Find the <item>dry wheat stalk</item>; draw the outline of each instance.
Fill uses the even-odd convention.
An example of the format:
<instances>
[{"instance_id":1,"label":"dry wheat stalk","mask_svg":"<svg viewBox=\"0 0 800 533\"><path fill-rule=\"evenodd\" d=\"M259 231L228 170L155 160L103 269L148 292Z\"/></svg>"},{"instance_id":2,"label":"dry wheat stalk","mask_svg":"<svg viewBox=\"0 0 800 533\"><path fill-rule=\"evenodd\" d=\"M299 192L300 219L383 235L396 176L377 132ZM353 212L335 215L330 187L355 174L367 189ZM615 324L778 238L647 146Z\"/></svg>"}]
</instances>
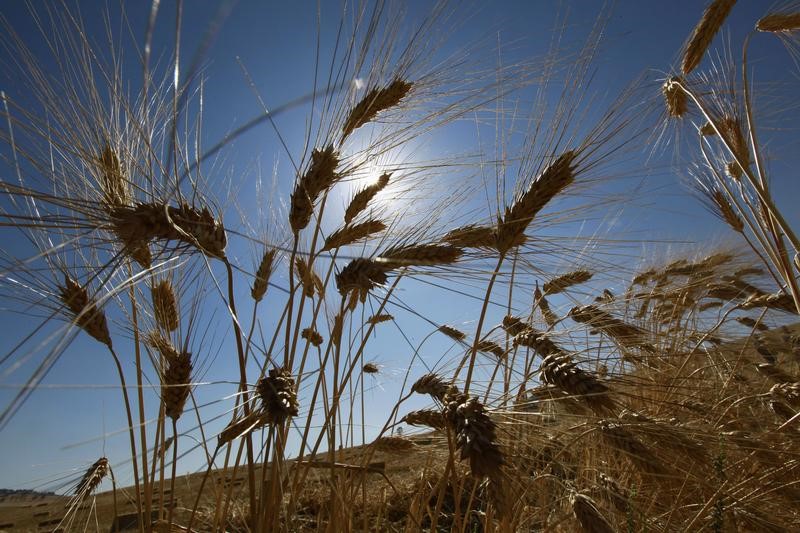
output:
<instances>
[{"instance_id":1,"label":"dry wheat stalk","mask_svg":"<svg viewBox=\"0 0 800 533\"><path fill-rule=\"evenodd\" d=\"M155 319L157 324L166 331L174 331L178 328L179 320L178 307L176 298L172 283L167 278L154 284L151 289L151 296Z\"/></svg>"},{"instance_id":2,"label":"dry wheat stalk","mask_svg":"<svg viewBox=\"0 0 800 533\"><path fill-rule=\"evenodd\" d=\"M423 426L441 430L445 428L445 421L444 416L441 411L427 410L410 411L403 419L404 422L410 425L419 426Z\"/></svg>"},{"instance_id":3,"label":"dry wheat stalk","mask_svg":"<svg viewBox=\"0 0 800 533\"><path fill-rule=\"evenodd\" d=\"M471 224L454 229L445 234L441 241L451 245L464 248L494 248L496 244L496 237L494 228L487 226L483 226Z\"/></svg>"},{"instance_id":4,"label":"dry wheat stalk","mask_svg":"<svg viewBox=\"0 0 800 533\"><path fill-rule=\"evenodd\" d=\"M336 169L339 163L339 154L332 144L321 150L317 149L312 150L311 157L307 171L298 180L290 199L289 223L292 230L295 235L307 226L313 213L314 206L320 194L332 186L339 178Z\"/></svg>"},{"instance_id":5,"label":"dry wheat stalk","mask_svg":"<svg viewBox=\"0 0 800 533\"><path fill-rule=\"evenodd\" d=\"M261 301L266 293L270 277L272 273L277 252L276 250L270 248L265 251L260 262L255 274L251 292L252 298L257 302Z\"/></svg>"},{"instance_id":6,"label":"dry wheat stalk","mask_svg":"<svg viewBox=\"0 0 800 533\"><path fill-rule=\"evenodd\" d=\"M315 329L310 327L308 328L304 328L301 333L301 337L309 341L313 346L317 347L321 346L324 340L321 334Z\"/></svg>"},{"instance_id":7,"label":"dry wheat stalk","mask_svg":"<svg viewBox=\"0 0 800 533\"><path fill-rule=\"evenodd\" d=\"M559 293L570 287L587 282L592 278L592 274L590 271L583 269L579 269L559 276L549 281L543 285L544 294L554 294Z\"/></svg>"},{"instance_id":8,"label":"dry wheat stalk","mask_svg":"<svg viewBox=\"0 0 800 533\"><path fill-rule=\"evenodd\" d=\"M700 62L702 58L712 41L714 37L721 27L735 3L735 0L713 0L706 9L701 19L695 28L686 46L682 64L682 71L684 75L689 74Z\"/></svg>"},{"instance_id":9,"label":"dry wheat stalk","mask_svg":"<svg viewBox=\"0 0 800 533\"><path fill-rule=\"evenodd\" d=\"M295 381L289 369L275 367L269 370L268 376L261 378L256 386L256 392L262 402L262 409L265 414L268 423L279 425L290 417L297 416L299 404L295 387Z\"/></svg>"},{"instance_id":10,"label":"dry wheat stalk","mask_svg":"<svg viewBox=\"0 0 800 533\"><path fill-rule=\"evenodd\" d=\"M686 95L681 86L685 81L680 77L675 76L666 80L662 86L662 93L664 97L668 113L670 117L679 118L683 117L688 111L688 100Z\"/></svg>"},{"instance_id":11,"label":"dry wheat stalk","mask_svg":"<svg viewBox=\"0 0 800 533\"><path fill-rule=\"evenodd\" d=\"M95 301L89 297L87 290L65 273L63 286L59 286L59 295L62 302L74 317L76 325L92 337L109 347L112 345L105 314L98 310Z\"/></svg>"},{"instance_id":12,"label":"dry wheat stalk","mask_svg":"<svg viewBox=\"0 0 800 533\"><path fill-rule=\"evenodd\" d=\"M342 129L344 138L351 134L354 130L373 120L380 112L395 106L406 96L413 86L412 82L396 79L385 87L381 88L375 87L368 91L360 101L353 108L346 119Z\"/></svg>"},{"instance_id":13,"label":"dry wheat stalk","mask_svg":"<svg viewBox=\"0 0 800 533\"><path fill-rule=\"evenodd\" d=\"M190 378L192 369L191 358L191 353L185 352L178 353L177 357L172 357L166 360L166 369L163 374L162 381L161 395L165 408L166 415L174 420L179 419L183 411L184 406L190 392Z\"/></svg>"},{"instance_id":14,"label":"dry wheat stalk","mask_svg":"<svg viewBox=\"0 0 800 533\"><path fill-rule=\"evenodd\" d=\"M588 496L575 492L570 495L570 502L574 514L585 533L615 533L614 529L604 516L600 512L595 502Z\"/></svg>"},{"instance_id":15,"label":"dry wheat stalk","mask_svg":"<svg viewBox=\"0 0 800 533\"><path fill-rule=\"evenodd\" d=\"M766 15L757 21L756 27L757 31L778 33L781 32L790 32L800 30L800 11L793 13L775 13Z\"/></svg>"},{"instance_id":16,"label":"dry wheat stalk","mask_svg":"<svg viewBox=\"0 0 800 533\"><path fill-rule=\"evenodd\" d=\"M384 452L395 453L403 453L413 451L416 447L413 441L402 437L394 436L383 436L375 440L371 445L375 450Z\"/></svg>"},{"instance_id":17,"label":"dry wheat stalk","mask_svg":"<svg viewBox=\"0 0 800 533\"><path fill-rule=\"evenodd\" d=\"M199 210L184 203L177 207L164 204L150 203L140 203L134 206L121 206L114 208L110 214L112 228L129 252L153 240L176 240L196 247L205 254L211 257L224 258L227 241L223 224L216 220L210 210L205 207Z\"/></svg>"},{"instance_id":18,"label":"dry wheat stalk","mask_svg":"<svg viewBox=\"0 0 800 533\"><path fill-rule=\"evenodd\" d=\"M574 161L576 156L574 151L567 151L558 157L533 180L527 190L518 196L512 205L505 209L505 213L497 227L496 248L503 254L512 248L524 243L525 239L524 233L536 215L556 196L574 181L575 175Z\"/></svg>"},{"instance_id":19,"label":"dry wheat stalk","mask_svg":"<svg viewBox=\"0 0 800 533\"><path fill-rule=\"evenodd\" d=\"M367 208L368 204L375 196L379 192L385 188L389 182L391 174L385 173L379 177L377 182L364 188L355 194L345 211L344 218L345 224L350 224L355 217Z\"/></svg>"},{"instance_id":20,"label":"dry wheat stalk","mask_svg":"<svg viewBox=\"0 0 800 533\"><path fill-rule=\"evenodd\" d=\"M74 493L81 502L90 495L99 485L104 477L108 475L110 468L107 457L101 457L90 466L76 486Z\"/></svg>"},{"instance_id":21,"label":"dry wheat stalk","mask_svg":"<svg viewBox=\"0 0 800 533\"><path fill-rule=\"evenodd\" d=\"M563 354L559 355L553 354L545 356L540 367L540 375L542 382L555 386L565 392L574 396L584 402L593 410L599 413L609 412L615 410L615 405L610 396L610 392L607 386L590 373L579 368L576 363L572 362L568 355Z\"/></svg>"},{"instance_id":22,"label":"dry wheat stalk","mask_svg":"<svg viewBox=\"0 0 800 533\"><path fill-rule=\"evenodd\" d=\"M505 462L503 455L497 442L496 425L489 416L484 406L478 399L456 391L452 389L444 398L444 417L448 425L455 433L456 446L460 453L460 458L469 460L472 475L479 478L488 477L494 479L498 478L502 466Z\"/></svg>"},{"instance_id":23,"label":"dry wheat stalk","mask_svg":"<svg viewBox=\"0 0 800 533\"><path fill-rule=\"evenodd\" d=\"M320 252L332 250L367 239L377 233L384 231L387 227L385 223L379 220L368 220L362 223L351 225L347 225L338 229L329 235L326 239L323 247Z\"/></svg>"},{"instance_id":24,"label":"dry wheat stalk","mask_svg":"<svg viewBox=\"0 0 800 533\"><path fill-rule=\"evenodd\" d=\"M440 376L431 373L421 376L411 387L412 392L420 394L428 394L438 401L442 402L445 396L453 387Z\"/></svg>"}]
</instances>

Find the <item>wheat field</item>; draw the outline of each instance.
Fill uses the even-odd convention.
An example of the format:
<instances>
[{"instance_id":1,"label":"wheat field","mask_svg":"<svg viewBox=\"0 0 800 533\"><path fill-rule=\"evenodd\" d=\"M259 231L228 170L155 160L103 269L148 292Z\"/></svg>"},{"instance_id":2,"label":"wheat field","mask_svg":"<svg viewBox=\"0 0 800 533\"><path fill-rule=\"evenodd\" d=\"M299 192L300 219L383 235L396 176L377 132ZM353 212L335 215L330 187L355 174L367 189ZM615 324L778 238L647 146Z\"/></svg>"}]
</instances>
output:
<instances>
[{"instance_id":1,"label":"wheat field","mask_svg":"<svg viewBox=\"0 0 800 533\"><path fill-rule=\"evenodd\" d=\"M536 6L542 14L519 40L457 3L319 2L301 16L285 6L262 5L277 23L263 29L263 49L229 50L230 42L261 23L249 3L221 2L201 24L207 6L180 1L113 5L53 2L0 7L2 55L0 250L0 437L4 483L38 492L0 498L1 531L554 531L559 532L800 531L800 241L797 237L797 78L800 55L800 3L793 0L754 10L730 0L686 3L682 14L693 26L663 28L677 37L665 63L651 62L646 45L636 51L646 68L617 65L615 47L637 47L617 25L635 6Z\"/></svg>"}]
</instances>

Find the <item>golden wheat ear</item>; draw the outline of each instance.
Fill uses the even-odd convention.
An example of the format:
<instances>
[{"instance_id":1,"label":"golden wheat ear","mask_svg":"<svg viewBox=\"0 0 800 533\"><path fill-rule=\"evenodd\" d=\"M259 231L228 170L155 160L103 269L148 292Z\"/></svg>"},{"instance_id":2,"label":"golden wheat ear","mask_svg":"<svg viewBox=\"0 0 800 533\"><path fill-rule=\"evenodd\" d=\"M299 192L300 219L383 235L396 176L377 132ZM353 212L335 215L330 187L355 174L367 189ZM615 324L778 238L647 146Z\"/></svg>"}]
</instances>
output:
<instances>
[{"instance_id":1,"label":"golden wheat ear","mask_svg":"<svg viewBox=\"0 0 800 533\"><path fill-rule=\"evenodd\" d=\"M719 30L735 4L737 0L713 0L709 5L695 28L686 46L682 62L682 71L684 75L687 75L697 67L716 34Z\"/></svg>"},{"instance_id":2,"label":"golden wheat ear","mask_svg":"<svg viewBox=\"0 0 800 533\"><path fill-rule=\"evenodd\" d=\"M92 337L111 348L112 344L105 314L97 308L96 301L88 295L88 291L66 273L64 273L64 284L59 287L61 301L74 318L75 324Z\"/></svg>"},{"instance_id":3,"label":"golden wheat ear","mask_svg":"<svg viewBox=\"0 0 800 533\"><path fill-rule=\"evenodd\" d=\"M525 231L538 213L555 197L571 184L575 178L575 162L576 152L569 150L560 155L533 180L528 189L518 196L512 205L506 208L505 213L498 225L496 232L496 248L502 255L525 242Z\"/></svg>"},{"instance_id":4,"label":"golden wheat ear","mask_svg":"<svg viewBox=\"0 0 800 533\"><path fill-rule=\"evenodd\" d=\"M95 491L102 481L108 475L110 467L107 457L101 457L87 469L83 476L76 486L74 493L80 501L84 500Z\"/></svg>"},{"instance_id":5,"label":"golden wheat ear","mask_svg":"<svg viewBox=\"0 0 800 533\"><path fill-rule=\"evenodd\" d=\"M151 296L155 319L157 324L166 331L174 331L178 328L179 322L178 305L174 289L170 280L164 279L154 284L151 290Z\"/></svg>"},{"instance_id":6,"label":"golden wheat ear","mask_svg":"<svg viewBox=\"0 0 800 533\"><path fill-rule=\"evenodd\" d=\"M614 533L615 530L607 519L602 515L596 502L588 496L575 492L570 495L570 502L574 514L584 532L589 533Z\"/></svg>"},{"instance_id":7,"label":"golden wheat ear","mask_svg":"<svg viewBox=\"0 0 800 533\"><path fill-rule=\"evenodd\" d=\"M669 117L679 118L683 117L688 111L688 98L681 85L685 83L683 78L675 76L665 81L661 88Z\"/></svg>"},{"instance_id":8,"label":"golden wheat ear","mask_svg":"<svg viewBox=\"0 0 800 533\"><path fill-rule=\"evenodd\" d=\"M303 229L307 227L311 219L316 201L322 193L331 187L341 177L336 172L340 159L339 152L335 150L332 144L321 150L313 149L307 171L298 179L290 199L289 221L292 232L296 235Z\"/></svg>"},{"instance_id":9,"label":"golden wheat ear","mask_svg":"<svg viewBox=\"0 0 800 533\"><path fill-rule=\"evenodd\" d=\"M384 173L379 178L376 183L367 186L359 191L355 194L345 210L344 219L345 224L350 224L355 217L366 209L374 197L388 185L391 175L390 173Z\"/></svg>"},{"instance_id":10,"label":"golden wheat ear","mask_svg":"<svg viewBox=\"0 0 800 533\"><path fill-rule=\"evenodd\" d=\"M455 434L456 446L460 453L461 460L468 459L471 473L474 477L481 478L488 477L494 479L499 477L501 467L505 464L505 459L497 442L496 425L489 415L483 404L478 399L452 389L444 397L443 401L444 409L444 417L448 426Z\"/></svg>"},{"instance_id":11,"label":"golden wheat ear","mask_svg":"<svg viewBox=\"0 0 800 533\"><path fill-rule=\"evenodd\" d=\"M192 369L191 354L187 352L176 352L177 356L172 357L166 361L166 368L162 377L162 400L164 403L166 415L173 420L178 420L183 412L185 403L191 391L191 375Z\"/></svg>"},{"instance_id":12,"label":"golden wheat ear","mask_svg":"<svg viewBox=\"0 0 800 533\"><path fill-rule=\"evenodd\" d=\"M251 290L251 297L257 302L262 300L267 291L268 285L274 267L275 259L278 252L274 249L267 249L264 253L255 274L253 284Z\"/></svg>"},{"instance_id":13,"label":"golden wheat ear","mask_svg":"<svg viewBox=\"0 0 800 533\"><path fill-rule=\"evenodd\" d=\"M800 12L792 13L775 13L766 15L757 21L756 27L757 31L776 33L792 32L800 30Z\"/></svg>"},{"instance_id":14,"label":"golden wheat ear","mask_svg":"<svg viewBox=\"0 0 800 533\"><path fill-rule=\"evenodd\" d=\"M413 83L399 79L396 79L383 88L374 88L368 91L364 96L353 108L349 113L342 129L342 139L346 138L355 130L375 119L377 115L381 112L398 105L402 99L406 97L413 87Z\"/></svg>"},{"instance_id":15,"label":"golden wheat ear","mask_svg":"<svg viewBox=\"0 0 800 533\"><path fill-rule=\"evenodd\" d=\"M256 387L256 392L262 403L262 409L269 423L280 425L289 418L298 415L299 403L297 396L295 379L288 369L276 367L269 370L268 376L260 379Z\"/></svg>"}]
</instances>

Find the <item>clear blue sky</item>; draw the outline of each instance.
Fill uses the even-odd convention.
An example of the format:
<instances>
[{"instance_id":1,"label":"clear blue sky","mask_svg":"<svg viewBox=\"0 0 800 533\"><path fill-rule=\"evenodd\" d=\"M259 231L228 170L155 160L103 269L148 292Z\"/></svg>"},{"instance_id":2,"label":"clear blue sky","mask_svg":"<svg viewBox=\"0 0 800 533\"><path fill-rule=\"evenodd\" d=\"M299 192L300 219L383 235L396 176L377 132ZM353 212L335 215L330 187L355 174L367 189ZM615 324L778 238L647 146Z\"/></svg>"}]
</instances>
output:
<instances>
[{"instance_id":1,"label":"clear blue sky","mask_svg":"<svg viewBox=\"0 0 800 533\"><path fill-rule=\"evenodd\" d=\"M11 423L0 432L0 487L56 487L55 478L83 468L105 453L113 463L124 461L128 449L115 370L107 354L92 340L80 332ZM260 106L241 69L243 64L268 107L277 107L311 91L316 50L317 6L316 2L270 2L252 0L229 3L230 10L202 58L204 108L203 144L210 148L227 133L260 113ZM646 71L651 79L663 78L676 64L681 45L701 15L704 2L689 0L675 2L619 1L612 7L591 90L611 96ZM614 225L619 234L631 239L685 241L726 240L724 228L689 194L678 176L668 170L669 159L657 154L647 162L644 146L639 154L630 154L607 192L629 192L635 186L643 187ZM469 47L491 63L543 54L556 18L555 2L497 1L454 6L460 23L437 53L443 55ZM271 127L264 123L222 151L223 159L208 167L210 195L226 208L226 220L239 220L222 178L230 179L240 190L235 200L244 212L254 212L256 201L253 170L258 164L268 182L274 168L278 168L278 203L285 202L292 184L289 162ZM367 383L368 434L381 424L394 401L412 349L391 325L369 347L367 358L384 364L384 373ZM480 132L482 148L494 151L494 124L478 128L470 116L438 135L434 134L418 141L413 157L448 159L480 149L476 132ZM223 313L205 308L200 329L209 331L209 340L196 347L209 367L201 381L236 380L234 344ZM219 9L215 2L185 2L181 43L184 71L188 69ZM149 2L130 2L125 4L130 31L122 39L124 74L133 91L142 81L135 44L142 48ZM757 79L784 80L797 72L778 39L761 36L751 50ZM0 354L6 354L20 339L40 323L12 300L0 302ZM13 0L0 0L0 12L46 66L50 60L24 3ZM115 32L122 26L117 2L80 2L79 11L89 37L102 49L105 38L104 14L108 8ZM437 323L469 324L478 313L472 300L438 296L427 317ZM567 42L577 42L589 32L602 3L586 0L566 2ZM174 47L175 4L163 1L154 41L154 60L164 68ZM768 5L760 2L741 2L733 11L727 26L736 48ZM301 150L308 107L300 106L278 117L276 123L294 156ZM320 63L327 66L341 11L341 2L321 2ZM796 135L770 138L776 176L798 166ZM208 417L232 407L232 400L218 401L236 389L232 384L198 385L197 403L217 402L201 411ZM28 363L16 371L0 365L0 403L4 408L33 369ZM0 89L24 106L29 97L6 58L0 77ZM428 324L395 308L390 311L405 323L403 331L415 345L432 329ZM409 304L431 298L431 288L418 281L406 280L399 296ZM568 225L553 228L553 235L593 235L597 221L575 219ZM253 269L253 246L232 239L230 253L245 269ZM451 346L436 337L424 345L423 357L432 366ZM25 244L13 230L0 228L3 250L25 254ZM788 206L798 198L798 184L775 183L776 196ZM430 2L408 2L409 20L420 20ZM637 257L660 248L646 243L625 250ZM5 161L0 162L0 180L14 182L13 168ZM180 464L179 474L203 465L197 456ZM125 463L116 470L118 478L130 479L130 469ZM559 261L549 258L546 268L558 271ZM240 301L247 298L247 282L241 284ZM0 153L8 158L9 146L2 145ZM47 326L48 331L58 331L59 324ZM124 354L130 372L131 357ZM262 230L266 222L254 222Z\"/></svg>"}]
</instances>

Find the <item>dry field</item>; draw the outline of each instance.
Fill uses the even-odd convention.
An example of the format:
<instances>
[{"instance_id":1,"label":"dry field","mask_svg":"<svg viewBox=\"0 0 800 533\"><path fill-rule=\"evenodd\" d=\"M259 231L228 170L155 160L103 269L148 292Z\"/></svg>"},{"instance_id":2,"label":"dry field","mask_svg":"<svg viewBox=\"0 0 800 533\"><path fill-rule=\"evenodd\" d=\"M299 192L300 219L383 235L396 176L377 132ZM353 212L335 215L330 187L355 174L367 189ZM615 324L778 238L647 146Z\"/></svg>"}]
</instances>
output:
<instances>
[{"instance_id":1,"label":"dry field","mask_svg":"<svg viewBox=\"0 0 800 533\"><path fill-rule=\"evenodd\" d=\"M792 128L764 127L754 98L749 42L769 39L785 44L785 68L797 68L800 3L788 2L769 9L742 42L719 41L736 1L712 0L698 15L674 66L608 96L593 85L609 13L601 12L577 44L566 43L570 21L558 19L550 50L534 58L486 63L469 49L451 53L439 39L459 8L439 4L409 31L401 30L401 4L377 2L345 7L335 39L318 43L313 90L273 109L243 61L238 66L262 113L228 132L216 145L204 134L205 90L204 68L177 45L159 54L161 18L175 17L169 33L180 43L183 2L169 16L153 1L139 47L124 51L112 16L106 20L108 49L99 51L78 10L57 3L30 7L46 59L3 18L2 48L26 95L2 94L0 230L8 245L0 255L0 295L4 307L36 325L0 355L2 377L20 385L0 408L0 432L27 415L32 393L60 401L46 379L76 357L95 357L93 373L113 372L124 455L93 457L61 485L64 496L0 501L0 528L12 531L544 531L601 533L619 531L800 531L800 243L791 226L797 203L772 193L775 181L795 179L769 158L776 143L796 144ZM690 181L697 196L728 230L725 244L703 242L681 247L633 240L615 229L612 212L640 199L629 177L659 160ZM283 166L242 176L232 162L237 140L256 124L268 127ZM428 136L462 122L492 128L496 139L478 155L438 156ZM280 118L302 111L302 133L294 137ZM372 358L398 344L407 354L400 363ZM791 102L769 119L793 122L797 102ZM54 448L63 428L52 427Z\"/></svg>"}]
</instances>

